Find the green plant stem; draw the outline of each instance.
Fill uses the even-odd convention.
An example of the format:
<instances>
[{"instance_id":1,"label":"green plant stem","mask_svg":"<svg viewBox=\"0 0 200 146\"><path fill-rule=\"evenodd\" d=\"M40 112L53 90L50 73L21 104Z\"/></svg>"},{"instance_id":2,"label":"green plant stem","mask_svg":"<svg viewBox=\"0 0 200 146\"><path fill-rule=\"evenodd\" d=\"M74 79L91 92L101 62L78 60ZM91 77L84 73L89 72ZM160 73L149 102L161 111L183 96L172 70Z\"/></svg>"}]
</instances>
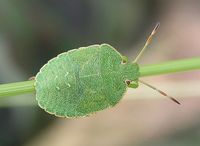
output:
<instances>
[{"instance_id":1,"label":"green plant stem","mask_svg":"<svg viewBox=\"0 0 200 146\"><path fill-rule=\"evenodd\" d=\"M191 58L193 59L189 59L173 61L157 64L141 66L140 68L140 72L141 76L140 77L165 74L179 72L185 71L194 70L200 69L200 58ZM0 85L0 97L9 96L13 96L21 94L32 93L35 91L34 82L34 80L30 81L27 81L14 83L4 84Z\"/></svg>"},{"instance_id":2,"label":"green plant stem","mask_svg":"<svg viewBox=\"0 0 200 146\"><path fill-rule=\"evenodd\" d=\"M4 84L0 85L0 97L9 96L13 96L23 94L29 93L33 93L35 90L34 84L34 80L30 80L32 81L27 81L12 83Z\"/></svg>"},{"instance_id":3,"label":"green plant stem","mask_svg":"<svg viewBox=\"0 0 200 146\"><path fill-rule=\"evenodd\" d=\"M157 64L150 65L146 65L141 67L140 70L141 77L157 75L172 73L179 72L187 71L191 70L195 70L200 69L200 58L193 58L191 59L179 60L173 61Z\"/></svg>"}]
</instances>

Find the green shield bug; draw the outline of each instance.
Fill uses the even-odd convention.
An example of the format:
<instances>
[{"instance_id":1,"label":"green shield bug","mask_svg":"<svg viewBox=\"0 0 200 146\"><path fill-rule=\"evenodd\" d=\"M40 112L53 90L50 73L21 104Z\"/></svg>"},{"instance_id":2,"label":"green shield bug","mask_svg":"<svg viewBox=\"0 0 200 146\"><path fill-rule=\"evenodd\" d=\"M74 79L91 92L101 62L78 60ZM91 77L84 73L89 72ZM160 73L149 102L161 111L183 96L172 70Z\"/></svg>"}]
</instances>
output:
<instances>
[{"instance_id":1,"label":"green shield bug","mask_svg":"<svg viewBox=\"0 0 200 146\"><path fill-rule=\"evenodd\" d=\"M138 81L154 89L178 103L174 98L170 97L161 91L148 84L144 82L139 80L140 73L139 72L139 67L137 63L138 60L143 53L159 26L158 23L147 40L145 45L142 50L133 62L130 62L127 58L123 56L116 50L111 46L107 44L95 45L90 46L72 50L58 55L58 56L52 59L40 69L39 73L36 75L35 80L36 98L38 102L39 106L49 113L62 117L76 117L87 116L98 111L111 107L115 106L121 99L126 91L127 87L134 88L138 88Z\"/></svg>"}]
</instances>

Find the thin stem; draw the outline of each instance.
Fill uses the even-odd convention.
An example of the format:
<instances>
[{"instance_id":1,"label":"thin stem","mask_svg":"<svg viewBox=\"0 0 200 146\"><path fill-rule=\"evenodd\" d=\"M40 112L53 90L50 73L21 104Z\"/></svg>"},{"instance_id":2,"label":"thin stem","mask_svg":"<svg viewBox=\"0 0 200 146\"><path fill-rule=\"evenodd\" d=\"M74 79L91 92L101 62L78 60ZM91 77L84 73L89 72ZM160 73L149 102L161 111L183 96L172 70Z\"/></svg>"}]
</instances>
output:
<instances>
[{"instance_id":1,"label":"thin stem","mask_svg":"<svg viewBox=\"0 0 200 146\"><path fill-rule=\"evenodd\" d=\"M34 84L34 80L30 80L32 81L26 81L13 83L5 84L0 85L0 97L9 96L13 96L23 94L29 93L33 93L35 90Z\"/></svg>"},{"instance_id":2,"label":"thin stem","mask_svg":"<svg viewBox=\"0 0 200 146\"><path fill-rule=\"evenodd\" d=\"M173 61L157 64L142 66L140 69L140 74L141 77L157 75L172 73L179 72L187 71L191 70L195 70L200 69L200 58L191 58L193 59L189 59Z\"/></svg>"},{"instance_id":3,"label":"thin stem","mask_svg":"<svg viewBox=\"0 0 200 146\"><path fill-rule=\"evenodd\" d=\"M200 58L191 58L193 59L188 59L182 60L172 61L164 63L149 65L144 66L140 67L140 71L141 77L157 75L172 73L177 72L187 71L191 70L195 70L200 69ZM4 84L0 85L0 97L11 96L19 95L20 94L33 93L35 90L34 84L34 80L30 81L27 81L14 83Z\"/></svg>"}]
</instances>

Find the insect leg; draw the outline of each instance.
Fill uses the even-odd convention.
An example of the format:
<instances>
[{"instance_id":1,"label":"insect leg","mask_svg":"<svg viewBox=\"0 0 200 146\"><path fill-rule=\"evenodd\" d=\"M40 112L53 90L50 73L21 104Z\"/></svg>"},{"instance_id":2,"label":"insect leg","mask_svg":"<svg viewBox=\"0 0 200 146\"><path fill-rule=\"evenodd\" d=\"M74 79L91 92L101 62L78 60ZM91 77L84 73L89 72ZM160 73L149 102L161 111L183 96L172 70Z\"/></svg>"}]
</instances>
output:
<instances>
[{"instance_id":1,"label":"insect leg","mask_svg":"<svg viewBox=\"0 0 200 146\"><path fill-rule=\"evenodd\" d=\"M181 103L174 98L168 95L164 92L149 84L141 80L139 80L139 82L153 89L154 90L155 90L164 96L168 97L170 99L176 103L179 104Z\"/></svg>"},{"instance_id":2,"label":"insect leg","mask_svg":"<svg viewBox=\"0 0 200 146\"><path fill-rule=\"evenodd\" d=\"M158 22L149 36L146 41L146 42L144 46L138 55L133 62L133 63L137 63L140 58L146 49L147 47L151 42L153 37L158 29L160 25L160 23Z\"/></svg>"}]
</instances>

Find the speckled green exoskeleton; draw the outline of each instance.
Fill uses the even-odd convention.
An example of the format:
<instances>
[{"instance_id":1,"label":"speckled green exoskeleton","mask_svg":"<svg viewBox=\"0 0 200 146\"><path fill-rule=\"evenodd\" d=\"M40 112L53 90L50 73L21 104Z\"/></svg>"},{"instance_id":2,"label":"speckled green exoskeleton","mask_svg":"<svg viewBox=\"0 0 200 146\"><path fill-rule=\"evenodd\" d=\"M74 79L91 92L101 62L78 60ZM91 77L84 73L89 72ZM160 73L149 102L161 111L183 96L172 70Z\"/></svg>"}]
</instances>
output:
<instances>
[{"instance_id":1,"label":"speckled green exoskeleton","mask_svg":"<svg viewBox=\"0 0 200 146\"><path fill-rule=\"evenodd\" d=\"M98 111L111 107L115 106L121 99L126 91L128 87L134 88L138 88L138 79L140 75L139 71L139 67L137 61L149 43L151 39L159 25L157 25L154 29L147 41L144 47L140 53L137 57L133 63L125 57L121 55L118 51L111 46L107 44L96 45L92 45L87 47L83 47L76 49L60 54L56 57L52 59L46 64L41 68L35 79L36 98L38 102L39 106L49 113L51 113L57 116L66 117L76 117L87 116Z\"/></svg>"}]
</instances>

